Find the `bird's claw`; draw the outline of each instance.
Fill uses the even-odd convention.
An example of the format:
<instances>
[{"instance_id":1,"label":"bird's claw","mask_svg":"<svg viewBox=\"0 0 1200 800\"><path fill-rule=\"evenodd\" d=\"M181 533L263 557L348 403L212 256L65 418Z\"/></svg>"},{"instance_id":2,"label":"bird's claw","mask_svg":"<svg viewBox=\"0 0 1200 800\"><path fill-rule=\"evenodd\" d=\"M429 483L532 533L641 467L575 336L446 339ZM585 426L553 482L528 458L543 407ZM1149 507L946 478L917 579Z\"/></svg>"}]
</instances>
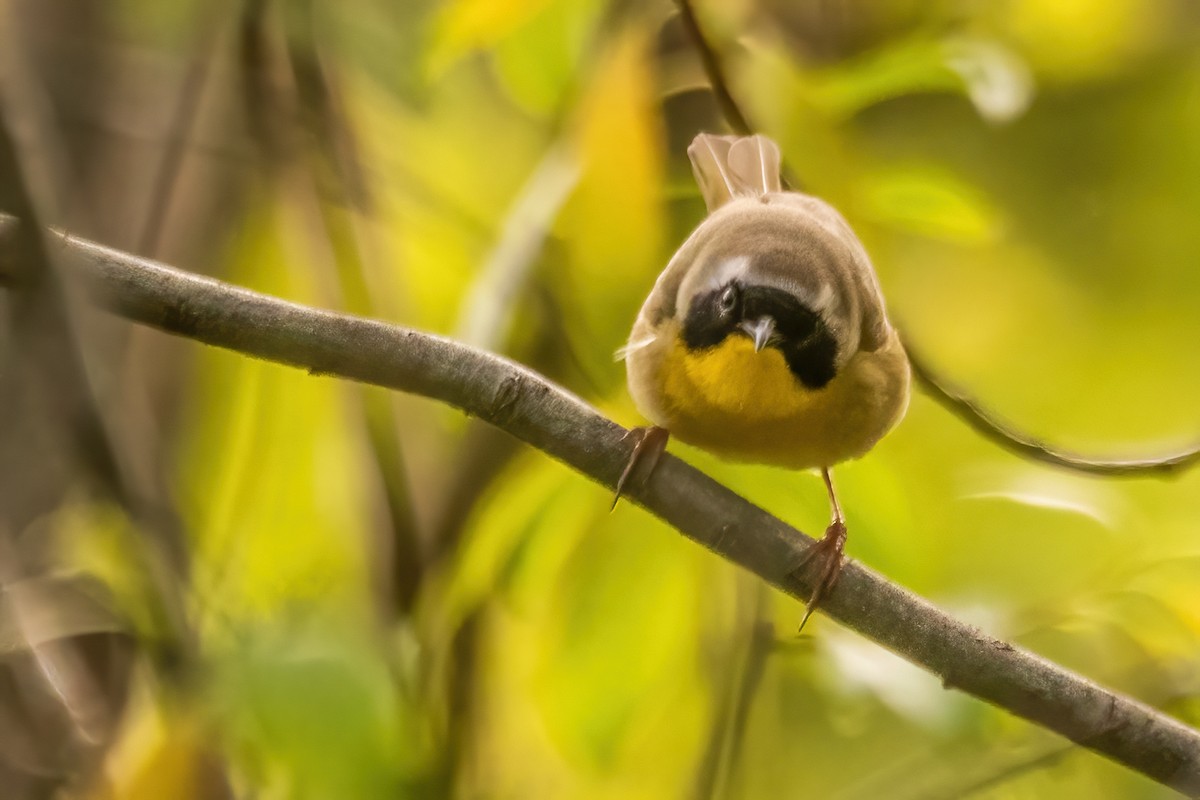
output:
<instances>
[{"instance_id":1,"label":"bird's claw","mask_svg":"<svg viewBox=\"0 0 1200 800\"><path fill-rule=\"evenodd\" d=\"M843 556L847 533L844 521L836 520L828 526L822 539L811 546L792 573L797 574L815 569L816 575L811 596L805 607L805 612L799 626L798 633L802 632L806 623L823 598L832 590L840 575L843 562Z\"/></svg>"},{"instance_id":2,"label":"bird's claw","mask_svg":"<svg viewBox=\"0 0 1200 800\"><path fill-rule=\"evenodd\" d=\"M614 509L630 479L639 464L646 463L643 480L652 473L666 447L670 434L665 428L650 426L633 428L626 432L622 440L632 437L636 440L628 462L618 480L610 511Z\"/></svg>"}]
</instances>

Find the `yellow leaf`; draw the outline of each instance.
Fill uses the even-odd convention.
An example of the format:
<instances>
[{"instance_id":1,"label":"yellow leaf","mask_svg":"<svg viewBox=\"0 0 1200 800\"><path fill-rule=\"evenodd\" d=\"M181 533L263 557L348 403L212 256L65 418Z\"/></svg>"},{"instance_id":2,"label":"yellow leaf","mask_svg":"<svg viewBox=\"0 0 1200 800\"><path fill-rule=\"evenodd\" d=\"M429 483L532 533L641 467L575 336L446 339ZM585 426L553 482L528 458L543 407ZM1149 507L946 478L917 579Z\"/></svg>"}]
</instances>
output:
<instances>
[{"instance_id":1,"label":"yellow leaf","mask_svg":"<svg viewBox=\"0 0 1200 800\"><path fill-rule=\"evenodd\" d=\"M663 239L665 224L662 200L663 171L661 142L654 91L657 83L649 64L645 37L633 31L619 38L611 50L602 57L581 102L575 126L575 140L583 171L577 190L563 211L561 230L569 257L571 288L578 293L570 307L585 316L588 331L625 332L641 297L646 293L664 264ZM591 346L602 346L608 356L619 342L590 342Z\"/></svg>"},{"instance_id":2,"label":"yellow leaf","mask_svg":"<svg viewBox=\"0 0 1200 800\"><path fill-rule=\"evenodd\" d=\"M228 794L219 790L226 783L221 759L212 746L212 733L201 721L187 713L168 713L150 698L145 686L138 686L135 692L121 736L107 757L103 772L87 796L89 800L157 800L170 797L179 800L206 800Z\"/></svg>"},{"instance_id":3,"label":"yellow leaf","mask_svg":"<svg viewBox=\"0 0 1200 800\"><path fill-rule=\"evenodd\" d=\"M550 0L458 0L447 5L434 23L434 33L428 56L428 67L433 74L439 74L464 55L472 50L490 48L514 32L543 9Z\"/></svg>"},{"instance_id":4,"label":"yellow leaf","mask_svg":"<svg viewBox=\"0 0 1200 800\"><path fill-rule=\"evenodd\" d=\"M1062 0L1052 3L1021 0L1005 6L1002 24L1009 29L1044 77L1075 80L1105 76L1127 65L1130 58L1145 52L1170 24L1170 15L1159 0L1110 0L1101 4L1087 0Z\"/></svg>"}]
</instances>

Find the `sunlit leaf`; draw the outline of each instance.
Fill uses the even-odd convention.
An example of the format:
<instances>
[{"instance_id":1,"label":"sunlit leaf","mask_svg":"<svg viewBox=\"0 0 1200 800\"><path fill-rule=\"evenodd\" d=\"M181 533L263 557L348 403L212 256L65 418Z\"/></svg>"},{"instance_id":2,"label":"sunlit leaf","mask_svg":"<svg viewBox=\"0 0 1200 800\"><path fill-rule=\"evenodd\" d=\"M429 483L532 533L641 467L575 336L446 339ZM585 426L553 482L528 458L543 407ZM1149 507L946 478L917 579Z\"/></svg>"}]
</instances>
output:
<instances>
[{"instance_id":1,"label":"sunlit leaf","mask_svg":"<svg viewBox=\"0 0 1200 800\"><path fill-rule=\"evenodd\" d=\"M580 70L588 61L589 50L594 47L595 27L605 6L604 0L551 0L511 35L497 42L494 52L497 68L510 92L525 107L543 114L552 114L580 77Z\"/></svg>"},{"instance_id":2,"label":"sunlit leaf","mask_svg":"<svg viewBox=\"0 0 1200 800\"><path fill-rule=\"evenodd\" d=\"M984 244L995 240L1002 226L999 213L976 188L943 171L926 166L910 165L906 167L890 167L873 173L864 183L863 192L864 212L876 219L904 231L964 244Z\"/></svg>"},{"instance_id":3,"label":"sunlit leaf","mask_svg":"<svg viewBox=\"0 0 1200 800\"><path fill-rule=\"evenodd\" d=\"M560 744L570 753L601 769L614 767L628 751L631 731L645 724L647 715L663 722L680 713L665 693L653 700L648 693L655 687L664 692L668 676L678 683L670 694L678 695L696 676L686 665L695 661L694 621L688 621L688 611L695 608L696 574L678 553L683 542L664 530L644 530L634 537L613 524L593 528L592 535L581 541L559 578L555 613L550 615L538 680L543 713ZM622 652L621 667L615 670L608 654Z\"/></svg>"},{"instance_id":4,"label":"sunlit leaf","mask_svg":"<svg viewBox=\"0 0 1200 800\"><path fill-rule=\"evenodd\" d=\"M568 259L556 281L568 287L569 312L579 318L572 328L578 349L611 369L611 353L622 343L623 329L632 324L638 303L665 262L663 249L662 162L660 130L654 115L652 88L654 81L644 36L630 31L615 42L599 63L581 101L574 129L583 170L577 191L564 210L560 230Z\"/></svg>"},{"instance_id":5,"label":"sunlit leaf","mask_svg":"<svg viewBox=\"0 0 1200 800\"><path fill-rule=\"evenodd\" d=\"M401 778L399 763L413 761L414 741L405 742L407 753L398 753L401 708L391 686L385 663L352 635L317 629L259 627L252 630L254 645L226 653L227 670L219 683L217 702L236 760L262 773L257 778L271 790L299 800L334 797L366 800L396 791Z\"/></svg>"},{"instance_id":6,"label":"sunlit leaf","mask_svg":"<svg viewBox=\"0 0 1200 800\"><path fill-rule=\"evenodd\" d=\"M318 379L294 369L252 361L221 351L207 350L200 353L183 466L185 515L197 529L197 581L208 612L270 614L298 600L329 599L334 591L346 601L361 600L366 583L361 542L345 532L366 529L360 434L343 389L331 381ZM313 289L295 260L285 257L275 231L269 225L247 240L234 279L281 295L302 298Z\"/></svg>"},{"instance_id":7,"label":"sunlit leaf","mask_svg":"<svg viewBox=\"0 0 1200 800\"><path fill-rule=\"evenodd\" d=\"M948 64L942 43L935 39L920 37L889 44L856 60L835 66L811 75L809 92L814 101L832 114L848 115L880 102L916 92L957 91L964 87L961 78Z\"/></svg>"},{"instance_id":8,"label":"sunlit leaf","mask_svg":"<svg viewBox=\"0 0 1200 800\"><path fill-rule=\"evenodd\" d=\"M1142 54L1170 23L1171 13L1169 4L1153 0L1112 0L1098 5L1087 0L1067 0L1055 3L1040 3L1035 0L1019 0L1005 9L1001 22L1012 34L1040 71L1053 78L1071 80L1097 77L1128 67L1130 59Z\"/></svg>"},{"instance_id":9,"label":"sunlit leaf","mask_svg":"<svg viewBox=\"0 0 1200 800\"><path fill-rule=\"evenodd\" d=\"M434 32L428 58L433 73L441 73L454 61L473 49L493 46L545 8L553 0L517 0L513 2L497 2L493 0L455 0L444 5L434 25Z\"/></svg>"},{"instance_id":10,"label":"sunlit leaf","mask_svg":"<svg viewBox=\"0 0 1200 800\"><path fill-rule=\"evenodd\" d=\"M379 236L391 246L385 265L387 271L376 287L384 296L373 298L381 307L402 310L402 321L427 329L450 331L458 314L461 295L503 235L503 224L521 189L544 156L544 136L525 119L514 116L512 105L497 91L487 72L465 63L449 71L441 80L442 88L418 114L398 106L372 86L362 86L361 105L369 121L364 146L372 156L371 162L388 178L379 182L380 212Z\"/></svg>"},{"instance_id":11,"label":"sunlit leaf","mask_svg":"<svg viewBox=\"0 0 1200 800\"><path fill-rule=\"evenodd\" d=\"M163 797L171 797L180 800L209 800L227 784L219 753L204 727L203 721L180 713L165 719L144 708L138 708L138 716L128 724L125 739L120 743L117 757L111 760L104 780L87 800L156 800Z\"/></svg>"}]
</instances>

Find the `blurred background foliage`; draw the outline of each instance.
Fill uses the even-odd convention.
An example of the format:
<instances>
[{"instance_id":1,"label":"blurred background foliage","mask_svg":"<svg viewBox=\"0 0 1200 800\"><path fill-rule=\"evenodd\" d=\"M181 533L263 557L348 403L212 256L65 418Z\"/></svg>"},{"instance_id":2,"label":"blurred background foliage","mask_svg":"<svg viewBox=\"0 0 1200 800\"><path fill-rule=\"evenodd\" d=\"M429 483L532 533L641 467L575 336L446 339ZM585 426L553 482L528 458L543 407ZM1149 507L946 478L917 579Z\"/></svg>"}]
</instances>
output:
<instances>
[{"instance_id":1,"label":"blurred background foliage","mask_svg":"<svg viewBox=\"0 0 1200 800\"><path fill-rule=\"evenodd\" d=\"M19 419L27 434L5 441L5 473L24 478L4 509L0 770L11 797L111 798L666 798L1139 798L1167 796L1163 788L972 699L819 617L797 638L800 607L626 504L610 514L605 490L475 421L439 406L208 349L91 313L67 299L70 323L56 330L79 352L79 377L114 453L124 492L99 492L51 405ZM696 131L726 129L673 6L624 0L246 0L215 2L6 0L0 27L6 123L18 146L23 186L47 224L269 293L455 336L529 364L629 425L638 423L613 356L658 272L703 211L683 151ZM1079 452L1130 457L1184 449L1200 437L1200 263L1200 8L1187 0L916 2L909 0L736 0L699 3L698 14L754 127L780 141L793 181L839 206L871 250L892 311L916 352L1024 431ZM1039 466L997 449L920 393L902 425L866 458L836 471L851 529L848 554L989 631L1200 725L1200 475L1100 481ZM681 445L676 452L804 531L821 531L827 511L820 481L806 474L724 463Z\"/></svg>"}]
</instances>

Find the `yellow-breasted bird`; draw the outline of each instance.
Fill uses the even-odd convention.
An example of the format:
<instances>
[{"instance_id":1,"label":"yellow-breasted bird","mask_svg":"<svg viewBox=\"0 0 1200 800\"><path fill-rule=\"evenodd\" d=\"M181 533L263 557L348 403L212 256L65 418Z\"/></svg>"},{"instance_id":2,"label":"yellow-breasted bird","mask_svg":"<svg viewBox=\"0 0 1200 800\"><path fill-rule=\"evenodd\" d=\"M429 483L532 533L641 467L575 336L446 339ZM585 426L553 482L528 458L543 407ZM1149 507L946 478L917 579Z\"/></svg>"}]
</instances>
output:
<instances>
[{"instance_id":1,"label":"yellow-breasted bird","mask_svg":"<svg viewBox=\"0 0 1200 800\"><path fill-rule=\"evenodd\" d=\"M839 575L847 531L829 473L834 464L864 455L903 417L909 399L910 369L902 344L887 318L878 282L864 247L843 217L822 199L781 188L779 147L762 135L740 137L699 134L687 151L709 213L661 272L633 327L624 355L631 396L654 427L637 429L638 443L617 488L618 497L636 464L645 459L652 469L671 435L728 459L821 471L832 507L832 522L801 568L819 568L801 627Z\"/></svg>"}]
</instances>

